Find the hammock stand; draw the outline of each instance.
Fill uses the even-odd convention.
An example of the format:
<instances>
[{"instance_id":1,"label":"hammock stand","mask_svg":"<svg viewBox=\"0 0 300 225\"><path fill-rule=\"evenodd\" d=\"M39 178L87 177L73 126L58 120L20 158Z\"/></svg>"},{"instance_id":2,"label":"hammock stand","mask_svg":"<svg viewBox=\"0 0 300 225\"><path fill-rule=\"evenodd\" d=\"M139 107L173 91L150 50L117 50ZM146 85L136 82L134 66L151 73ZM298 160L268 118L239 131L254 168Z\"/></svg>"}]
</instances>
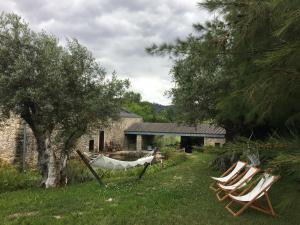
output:
<instances>
[{"instance_id":1,"label":"hammock stand","mask_svg":"<svg viewBox=\"0 0 300 225\"><path fill-rule=\"evenodd\" d=\"M76 150L77 153L81 159L93 175L96 179L100 185L106 187L106 185L103 181L102 178L104 174L100 177L91 165L89 160L83 153L78 150ZM152 163L146 162L145 164L144 162L144 167L140 174L138 176L138 180L140 180L142 178L150 164ZM157 152L160 149L156 148L155 149L153 152L152 156L155 156ZM153 161L155 157L154 157L152 161Z\"/></svg>"}]
</instances>

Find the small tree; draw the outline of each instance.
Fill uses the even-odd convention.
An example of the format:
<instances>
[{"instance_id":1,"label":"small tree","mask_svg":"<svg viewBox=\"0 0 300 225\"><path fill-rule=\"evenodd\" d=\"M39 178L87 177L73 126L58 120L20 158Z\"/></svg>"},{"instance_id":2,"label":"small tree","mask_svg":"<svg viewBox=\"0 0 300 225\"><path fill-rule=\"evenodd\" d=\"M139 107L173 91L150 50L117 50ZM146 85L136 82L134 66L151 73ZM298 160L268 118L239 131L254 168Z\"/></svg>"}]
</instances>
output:
<instances>
[{"instance_id":1,"label":"small tree","mask_svg":"<svg viewBox=\"0 0 300 225\"><path fill-rule=\"evenodd\" d=\"M6 119L13 113L19 116L26 121L32 130L36 140L38 155L38 163L42 178L41 184L47 188L57 186L62 180L68 156L77 140L90 129L105 123L118 115L121 98L129 82L117 80L115 76L110 80L106 79L104 69L98 64L89 51L75 40L69 40L66 47L59 46L58 41L55 37L44 32L38 33L31 31L26 23L18 16L13 14L1 14L0 19L0 102L1 118Z\"/></svg>"}]
</instances>

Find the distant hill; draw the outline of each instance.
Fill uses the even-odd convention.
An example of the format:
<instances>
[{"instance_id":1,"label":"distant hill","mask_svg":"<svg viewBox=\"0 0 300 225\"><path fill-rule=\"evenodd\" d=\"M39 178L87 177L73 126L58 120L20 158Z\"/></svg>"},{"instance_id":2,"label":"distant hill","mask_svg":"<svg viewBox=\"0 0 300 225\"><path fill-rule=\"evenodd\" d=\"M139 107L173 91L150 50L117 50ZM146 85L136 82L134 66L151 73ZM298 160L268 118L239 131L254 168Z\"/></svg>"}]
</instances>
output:
<instances>
[{"instance_id":1,"label":"distant hill","mask_svg":"<svg viewBox=\"0 0 300 225\"><path fill-rule=\"evenodd\" d=\"M167 106L156 103L151 103L153 106L156 112L158 113L162 111L171 107L172 106Z\"/></svg>"}]
</instances>

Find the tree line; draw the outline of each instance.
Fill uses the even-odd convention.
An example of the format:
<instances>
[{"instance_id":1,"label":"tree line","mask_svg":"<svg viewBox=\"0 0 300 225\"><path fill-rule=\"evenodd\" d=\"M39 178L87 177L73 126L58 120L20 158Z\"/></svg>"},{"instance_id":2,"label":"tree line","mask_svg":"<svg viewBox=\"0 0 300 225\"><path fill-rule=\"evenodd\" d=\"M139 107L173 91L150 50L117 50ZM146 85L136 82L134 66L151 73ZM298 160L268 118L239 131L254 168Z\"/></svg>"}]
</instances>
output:
<instances>
[{"instance_id":1,"label":"tree line","mask_svg":"<svg viewBox=\"0 0 300 225\"><path fill-rule=\"evenodd\" d=\"M168 106L161 105L156 103L152 103L147 101L142 101L142 98L140 94L132 91L129 91L124 94L124 98L122 106L129 111L141 116L145 122L175 122L175 113L174 108L172 105Z\"/></svg>"},{"instance_id":2,"label":"tree line","mask_svg":"<svg viewBox=\"0 0 300 225\"><path fill-rule=\"evenodd\" d=\"M300 54L300 0L207 0L197 5L217 15L213 19L203 24L199 23L193 25L195 33L188 35L183 39L179 39L172 43L154 44L146 49L148 53L161 56L167 55L174 61L171 73L176 85L170 92L173 98L173 102L178 121L195 124L204 120L212 121L226 128L228 137L232 138L238 135L244 135L248 136L253 132L256 137L263 138L274 132L283 135L298 136L300 127L300 66L299 62Z\"/></svg>"}]
</instances>

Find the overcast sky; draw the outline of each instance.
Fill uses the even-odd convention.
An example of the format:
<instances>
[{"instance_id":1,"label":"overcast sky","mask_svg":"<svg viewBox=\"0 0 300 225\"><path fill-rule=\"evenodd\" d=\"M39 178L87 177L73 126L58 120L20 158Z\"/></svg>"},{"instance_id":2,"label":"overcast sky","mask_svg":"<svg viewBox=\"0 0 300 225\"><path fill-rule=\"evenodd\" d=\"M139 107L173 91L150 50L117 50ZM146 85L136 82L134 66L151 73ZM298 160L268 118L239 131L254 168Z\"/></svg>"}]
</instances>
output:
<instances>
[{"instance_id":1,"label":"overcast sky","mask_svg":"<svg viewBox=\"0 0 300 225\"><path fill-rule=\"evenodd\" d=\"M171 77L169 73L171 66L171 62L166 58L150 56L145 52L145 47L149 46L153 43L172 42L178 37L184 37L192 32L192 24L196 22L203 22L209 18L209 14L205 11L198 8L196 3L200 0L161 0L157 1L151 0L47 0L0 0L0 11L17 13L25 19L35 31L45 30L57 36L62 40L69 38L76 38L89 49L107 71L110 73L115 70L121 78L129 78L133 90L142 94L143 100L154 102L166 105L170 104L171 100L164 96L165 91L172 87Z\"/></svg>"}]
</instances>

